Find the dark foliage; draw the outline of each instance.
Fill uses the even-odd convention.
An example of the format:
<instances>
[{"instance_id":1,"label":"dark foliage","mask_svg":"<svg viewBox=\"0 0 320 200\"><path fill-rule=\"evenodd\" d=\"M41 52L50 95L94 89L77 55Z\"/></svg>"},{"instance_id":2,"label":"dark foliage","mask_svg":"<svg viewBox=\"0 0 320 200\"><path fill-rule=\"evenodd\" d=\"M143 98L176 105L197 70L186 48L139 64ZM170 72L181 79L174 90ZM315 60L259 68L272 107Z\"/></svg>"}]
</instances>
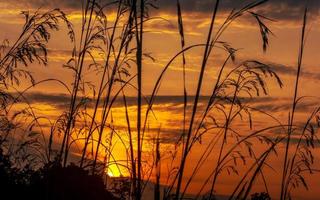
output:
<instances>
[{"instance_id":1,"label":"dark foliage","mask_svg":"<svg viewBox=\"0 0 320 200\"><path fill-rule=\"evenodd\" d=\"M63 167L58 163L51 163L36 171L28 169L29 168L21 169L15 168L10 161L9 157L5 155L1 149L0 151L0 185L2 192L1 199L8 199L12 200L19 199L48 200L87 200L91 199L98 200L112 200L117 199L111 193L107 191L104 183L101 177L97 175L89 175L88 172L72 164L67 167Z\"/></svg>"},{"instance_id":2,"label":"dark foliage","mask_svg":"<svg viewBox=\"0 0 320 200\"><path fill-rule=\"evenodd\" d=\"M268 193L263 192L261 193L255 193L251 195L251 200L271 200L271 198Z\"/></svg>"}]
</instances>

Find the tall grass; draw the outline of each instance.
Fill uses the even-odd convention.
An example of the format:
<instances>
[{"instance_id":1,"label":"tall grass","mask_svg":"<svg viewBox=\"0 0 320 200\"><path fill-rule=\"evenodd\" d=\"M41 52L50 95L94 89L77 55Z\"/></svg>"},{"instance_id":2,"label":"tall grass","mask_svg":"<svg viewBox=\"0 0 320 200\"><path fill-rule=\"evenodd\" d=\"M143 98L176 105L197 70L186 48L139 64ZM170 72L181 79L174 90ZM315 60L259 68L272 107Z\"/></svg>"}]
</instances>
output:
<instances>
[{"instance_id":1,"label":"tall grass","mask_svg":"<svg viewBox=\"0 0 320 200\"><path fill-rule=\"evenodd\" d=\"M177 184L175 198L179 199L180 191L184 169L187 156L190 151L192 146L201 136L197 135L198 132L202 126L203 121L215 103L215 99L221 95L219 90L223 90L233 85L237 86L233 95L228 100L231 104L231 108L228 115L227 113L225 128L222 145L220 148L220 152L216 169L219 168L220 162L220 158L222 155L226 138L230 119L235 117L240 111L236 112L235 116L231 116L234 104L239 101L238 96L239 89L247 88L254 88L257 90L257 94L259 95L258 86L261 86L262 90L266 94L265 84L259 73L253 70L259 69L264 75L269 74L275 77L280 86L282 86L280 79L268 66L258 62L253 62L250 64L256 65L253 69L246 63L242 63L247 69L238 71L238 67L234 70L230 72L226 79L220 83L220 81L224 67L230 58L234 59L235 49L231 48L227 43L218 41L218 39L222 33L234 20L242 15L249 10L266 2L262 1L254 2L247 5L238 11L237 12L233 11L229 16L221 27L217 32L215 38L211 38L212 31L215 21L215 17L218 10L219 1L216 1L213 12L209 30L207 42L205 44L205 49L204 53L198 81L194 104L191 117L190 118L190 124L186 138L186 143L183 149L183 153L177 176L178 181ZM192 136L194 122L197 111L197 105L199 100L201 88L203 81L202 81L208 58L213 48L216 44L221 44L226 50L230 54L226 61L219 71L218 80L214 89L206 110L199 125L195 136ZM270 31L262 22L258 16L252 12L248 12L255 16L259 23L263 40L263 49L266 49L268 42L268 35ZM242 73L255 74L254 80L249 80L247 80L253 77L244 78L241 83L240 81L242 77ZM216 171L214 176L209 199L212 197L213 190L217 176L220 172ZM239 75L237 80L230 79L229 75L234 72ZM247 109L243 108L239 102L240 110L245 110L249 115L251 121L251 116ZM204 154L202 158L205 160L208 155ZM244 82L244 86L240 86ZM198 163L202 163L201 159ZM251 85L250 85L253 81L255 82ZM179 34L183 37L183 34ZM196 169L199 169L197 165ZM177 4L179 11L179 3L178 6ZM257 65L258 67L254 69ZM191 145L189 144L191 140ZM171 190L169 189L169 194Z\"/></svg>"},{"instance_id":2,"label":"tall grass","mask_svg":"<svg viewBox=\"0 0 320 200\"><path fill-rule=\"evenodd\" d=\"M75 119L77 111L76 109L77 107L76 103L79 90L79 85L80 85L84 62L84 59L88 50L87 48L88 44L89 46L91 25L92 21L95 2L94 0L90 7L90 1L87 1L85 4L82 28L78 53L78 55L73 55L72 61L74 62L74 66L70 66L75 72L75 78L74 80L69 111L66 116L67 120L64 134L63 139L61 146L60 153L60 160L62 159L62 155L64 154L63 165L66 166L69 153L70 134L71 134ZM89 17L87 20L87 15L89 12ZM73 51L76 52L76 46Z\"/></svg>"},{"instance_id":3,"label":"tall grass","mask_svg":"<svg viewBox=\"0 0 320 200\"><path fill-rule=\"evenodd\" d=\"M137 180L136 195L136 199L139 200L142 198L142 184L141 186L142 176L141 174L142 170L142 145L141 130L142 98L142 65L143 43L143 29L144 22L143 24L144 17L144 0L140 0L140 14L138 11L138 5L136 0L133 5L134 9L135 23L136 36L135 34L136 40L137 49L136 53L137 71L137 82L138 88L137 86L138 91L137 98Z\"/></svg>"},{"instance_id":4,"label":"tall grass","mask_svg":"<svg viewBox=\"0 0 320 200\"><path fill-rule=\"evenodd\" d=\"M292 104L292 108L289 114L288 125L288 129L286 135L284 158L283 162L280 199L288 199L292 198L292 190L300 185L304 186L308 191L308 185L305 179L306 173L312 174L318 170L313 168L314 159L313 154L314 145L317 129L319 128L319 124L313 122L313 120L317 120L317 115L319 115L319 109L320 108L316 107L307 119L303 126L301 128L295 121L295 117L299 103L305 99L305 97L299 97L299 89L301 76L301 72L303 68L303 53L304 55L306 28L307 24L308 8L306 7L304 11L301 33L299 54L298 58L297 67L296 78L294 86L294 90ZM293 145L291 140L294 133L297 133L297 130L299 135L299 140L297 144ZM293 147L294 154L290 153L290 151Z\"/></svg>"},{"instance_id":5,"label":"tall grass","mask_svg":"<svg viewBox=\"0 0 320 200\"><path fill-rule=\"evenodd\" d=\"M297 72L296 77L294 92L293 98L292 109L289 115L291 115L289 118L288 136L287 139L285 151L285 155L283 167L283 174L282 181L281 194L280 199L286 199L286 193L284 189L285 187L285 181L287 174L287 170L288 170L287 166L289 149L290 145L290 141L292 133L295 113L297 104L298 89L299 85L299 80L301 72L303 55L304 45L305 36L305 32L307 20L307 9L305 9L304 14L301 37L300 48L298 60Z\"/></svg>"},{"instance_id":6,"label":"tall grass","mask_svg":"<svg viewBox=\"0 0 320 200\"><path fill-rule=\"evenodd\" d=\"M47 145L42 127L39 121L43 119L47 120L47 118L36 116L34 111L34 107L30 105L24 95L27 90L37 85L51 81L55 81L64 85L61 81L54 79L49 79L40 81L36 81L27 67L32 64L37 62L41 65L48 65L48 52L47 45L51 37L51 31L58 31L60 28L60 22L64 22L67 26L69 36L72 42L74 39L74 33L71 24L64 13L60 9L56 9L46 12L37 11L33 14L27 11L21 12L25 19L25 23L21 32L15 42L12 45L8 40L4 40L1 46L1 52L0 65L1 73L1 103L2 101L1 114L2 127L1 136L1 146L2 150L7 148L7 153L12 155L13 158L18 158L20 154L22 160L34 160L32 166L36 166L40 163L50 161L50 149L51 141ZM21 101L27 102L27 108L17 111L13 111L12 107ZM32 85L20 93L17 89L25 79ZM28 133L17 140L20 130ZM19 95L15 97L11 93L13 90ZM40 133L36 131L36 127L40 129ZM38 149L40 146L44 152L42 152ZM15 163L20 162L16 159Z\"/></svg>"},{"instance_id":7,"label":"tall grass","mask_svg":"<svg viewBox=\"0 0 320 200\"><path fill-rule=\"evenodd\" d=\"M179 198L181 185L184 171L185 164L188 152L189 145L191 137L195 117L197 110L198 103L200 95L200 93L203 81L203 78L206 66L208 56L209 56L210 47L210 43L213 29L217 12L218 10L219 2L221 1L217 0L213 12L207 39L201 67L200 73L199 75L197 89L195 97L193 110L187 135L186 142L183 155L182 156L178 179L177 187L176 192L176 198L180 199Z\"/></svg>"}]
</instances>

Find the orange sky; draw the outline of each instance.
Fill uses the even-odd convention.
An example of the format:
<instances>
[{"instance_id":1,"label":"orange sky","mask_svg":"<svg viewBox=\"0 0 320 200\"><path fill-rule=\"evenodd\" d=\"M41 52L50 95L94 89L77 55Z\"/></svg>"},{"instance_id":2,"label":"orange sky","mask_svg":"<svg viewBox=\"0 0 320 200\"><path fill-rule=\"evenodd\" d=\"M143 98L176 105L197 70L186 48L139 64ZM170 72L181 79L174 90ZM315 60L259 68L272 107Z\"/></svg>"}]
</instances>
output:
<instances>
[{"instance_id":1,"label":"orange sky","mask_svg":"<svg viewBox=\"0 0 320 200\"><path fill-rule=\"evenodd\" d=\"M284 83L284 88L280 90L272 80L269 85L270 98L264 98L260 101L255 102L255 106L270 111L282 120L286 120L293 89L299 44L299 39L302 20L303 1L285 0L273 0L261 7L258 11L275 20L267 23L274 34L270 39L270 45L266 53L262 52L261 38L259 34L259 28L252 18L245 16L231 26L224 34L221 40L230 43L235 49L241 49L237 57L237 63L246 59L257 59L274 65ZM147 95L151 93L155 82L164 66L180 49L180 40L176 23L175 5L168 0L160 1L160 9L151 11L153 17L161 17L165 19L151 21L146 24L145 44L144 51L152 53L156 60L154 61L146 59L144 63L143 74L143 93ZM305 52L299 96L314 96L309 102L302 105L299 111L298 118L302 118L315 105L319 102L320 94L319 90L320 80L320 62L318 48L320 44L320 21L319 14L320 4L318 0L308 1L312 7L308 23L307 43L305 47ZM73 24L77 33L80 27L81 17L79 1L43 0L31 0L9 1L0 0L0 40L7 39L13 41L18 35L24 22L22 16L18 14L23 10L34 10L40 7L44 9L58 7L65 11ZM48 78L55 78L63 81L70 85L73 81L72 74L62 67L71 55L71 42L67 39L65 30L52 34L52 39L49 44L49 65L45 67L35 64L29 67L38 81ZM195 3L189 0L182 3L183 14L187 46L205 42L209 21L211 16L207 7L212 1L206 0L196 1L201 3ZM59 84L51 82L36 87L30 90L30 98L32 103L40 105L42 112L53 118L64 108L63 104L66 100L67 91ZM181 126L181 112L182 99L165 98L159 101L155 109L160 117L153 127L155 130L160 124L171 138L170 133L177 131L179 123ZM165 76L159 94L167 96L182 95L182 74L181 59L177 59ZM189 95L194 95L203 51L200 47L187 53L187 89ZM217 49L210 58L203 86L202 95L209 95L215 82L218 67L226 56L223 52ZM226 0L218 14L217 25L220 25L232 7L239 7L241 3L230 0ZM118 120L118 127L124 126L124 114L120 105L114 112ZM229 193L227 188L222 185L232 183L233 179L222 180L219 186L223 194ZM96 74L92 72L85 75L86 79L96 83ZM257 127L265 123L265 119L257 115ZM114 14L112 10L108 12L109 20L114 20ZM135 96L134 90L126 90L129 96ZM23 84L19 87L20 91L28 86ZM315 185L320 183L314 179L310 181ZM132 113L137 109L132 105ZM196 158L196 155L191 157L191 161ZM199 179L203 178L206 174L202 174ZM198 189L195 183L194 190Z\"/></svg>"},{"instance_id":2,"label":"orange sky","mask_svg":"<svg viewBox=\"0 0 320 200\"><path fill-rule=\"evenodd\" d=\"M290 1L285 0L283 4L277 7L276 1L271 1L261 8L261 13L265 13L269 17L274 17L275 22L266 22L275 35L270 37L270 45L267 52L263 53L261 46L261 39L259 33L259 28L252 17L244 16L233 24L224 34L221 41L226 41L232 45L235 49L241 49L238 54L238 60L251 59L257 59L277 65L281 65L280 74L284 80L286 86L285 93L283 91L273 90L272 93L276 95L290 95L291 87L294 75L293 71L297 63L297 59L299 44L300 26L302 19L302 14L298 12L291 14L305 5L303 3L290 7ZM165 8L151 12L153 17L161 17L169 21L158 19L147 23L147 29L151 30L145 35L145 45L144 50L151 53L156 59L156 63L149 60L145 60L144 75L145 82L144 87L145 94L149 94L161 70L171 57L180 50L180 42L176 22L176 17L175 12L172 8L175 4L161 5ZM47 8L57 5L69 15L69 19L73 22L76 30L79 30L80 16L79 8L71 6L78 5L72 1L59 5L59 1L22 1L9 3L6 1L0 1L0 25L5 29L0 34L0 39L5 39L14 40L21 29L23 18L19 14L22 10L38 8L36 6ZM319 28L320 22L317 16L317 9L313 8L309 18L308 29L307 42L305 50L303 73L305 73L305 78L301 86L303 93L300 95L314 95L319 96L319 94L313 92L319 82L320 74L317 69L320 61L317 59L317 48L320 44L318 37L320 30ZM53 50L51 51L49 67L44 70L39 69L35 64L32 69L39 79L49 78L58 78L70 83L70 75L61 67L69 58L71 49L71 45L65 36L65 32L54 33L49 48ZM182 9L186 8L183 13L187 47L189 45L204 42L206 37L210 15L206 10L202 11L200 5L194 10L190 9L187 2L182 4ZM177 95L182 94L181 84L173 84L182 81L182 70L179 58L170 69L166 76L166 81L160 92L163 95ZM198 49L187 53L187 81L189 94L193 94L201 59L202 49ZM206 76L206 82L214 81L214 76L217 72L218 65L225 56L222 51L216 51L210 59L208 69ZM62 89L50 84L36 88L34 89L38 91L49 91L55 93L65 93ZM230 2L226 0L225 7L218 15L218 25L227 15ZM208 94L211 89L210 85L204 85L203 94ZM270 9L283 9L282 15ZM111 22L114 17L114 13L110 11L109 18ZM310 1L317 6L317 1ZM91 79L94 75L89 76ZM270 91L274 88L271 86Z\"/></svg>"}]
</instances>

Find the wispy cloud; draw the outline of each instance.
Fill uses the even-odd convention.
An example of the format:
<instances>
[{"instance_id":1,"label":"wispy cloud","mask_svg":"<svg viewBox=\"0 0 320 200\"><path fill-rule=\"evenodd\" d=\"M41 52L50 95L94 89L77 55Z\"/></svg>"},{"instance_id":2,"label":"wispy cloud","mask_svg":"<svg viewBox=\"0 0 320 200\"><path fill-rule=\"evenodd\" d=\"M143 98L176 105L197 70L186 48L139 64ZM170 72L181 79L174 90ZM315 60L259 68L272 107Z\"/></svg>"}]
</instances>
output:
<instances>
[{"instance_id":1,"label":"wispy cloud","mask_svg":"<svg viewBox=\"0 0 320 200\"><path fill-rule=\"evenodd\" d=\"M270 66L278 73L283 75L287 75L292 76L296 75L297 71L296 72L296 67L290 66L279 64L273 63L269 63ZM320 73L318 71L314 71L302 70L301 75L301 76L305 77L309 79L318 80L320 80Z\"/></svg>"},{"instance_id":2,"label":"wispy cloud","mask_svg":"<svg viewBox=\"0 0 320 200\"><path fill-rule=\"evenodd\" d=\"M249 104L253 107L260 110L274 112L279 112L291 109L291 99L287 97L279 97L263 96L265 97L242 98L243 103ZM70 100L70 96L66 94L61 94L36 92L32 92L25 95L28 100L31 103L50 104L49 105L59 108L65 108ZM160 109L164 107L178 108L176 109L183 108L179 105L183 105L184 101L184 96L157 96L154 103ZM297 111L305 111L310 110L315 107L318 103L319 99L311 98L306 98L305 100L298 104ZM128 105L131 106L136 105L137 97L127 97ZM210 96L200 96L200 104L202 105L209 100ZM118 98L115 102L115 107L122 107L123 105L122 98ZM195 96L189 96L188 98L189 102L193 102ZM145 97L144 105L147 105L148 96Z\"/></svg>"}]
</instances>

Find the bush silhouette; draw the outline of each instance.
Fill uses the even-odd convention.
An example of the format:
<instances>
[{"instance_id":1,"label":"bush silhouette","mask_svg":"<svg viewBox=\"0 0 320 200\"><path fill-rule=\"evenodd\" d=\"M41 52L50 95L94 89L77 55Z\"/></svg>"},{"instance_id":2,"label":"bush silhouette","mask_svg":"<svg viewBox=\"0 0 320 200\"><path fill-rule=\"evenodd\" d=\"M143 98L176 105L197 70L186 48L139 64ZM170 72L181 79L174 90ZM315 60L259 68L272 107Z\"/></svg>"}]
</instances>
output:
<instances>
[{"instance_id":1,"label":"bush silhouette","mask_svg":"<svg viewBox=\"0 0 320 200\"><path fill-rule=\"evenodd\" d=\"M23 199L46 200L98 200L112 200L117 199L111 193L107 191L104 183L101 177L97 175L89 175L87 171L73 164L63 168L59 163L51 163L37 170L32 170L27 168L21 169L15 168L10 161L9 157L3 154L3 150L0 150L0 175L1 199L7 200Z\"/></svg>"}]
</instances>

